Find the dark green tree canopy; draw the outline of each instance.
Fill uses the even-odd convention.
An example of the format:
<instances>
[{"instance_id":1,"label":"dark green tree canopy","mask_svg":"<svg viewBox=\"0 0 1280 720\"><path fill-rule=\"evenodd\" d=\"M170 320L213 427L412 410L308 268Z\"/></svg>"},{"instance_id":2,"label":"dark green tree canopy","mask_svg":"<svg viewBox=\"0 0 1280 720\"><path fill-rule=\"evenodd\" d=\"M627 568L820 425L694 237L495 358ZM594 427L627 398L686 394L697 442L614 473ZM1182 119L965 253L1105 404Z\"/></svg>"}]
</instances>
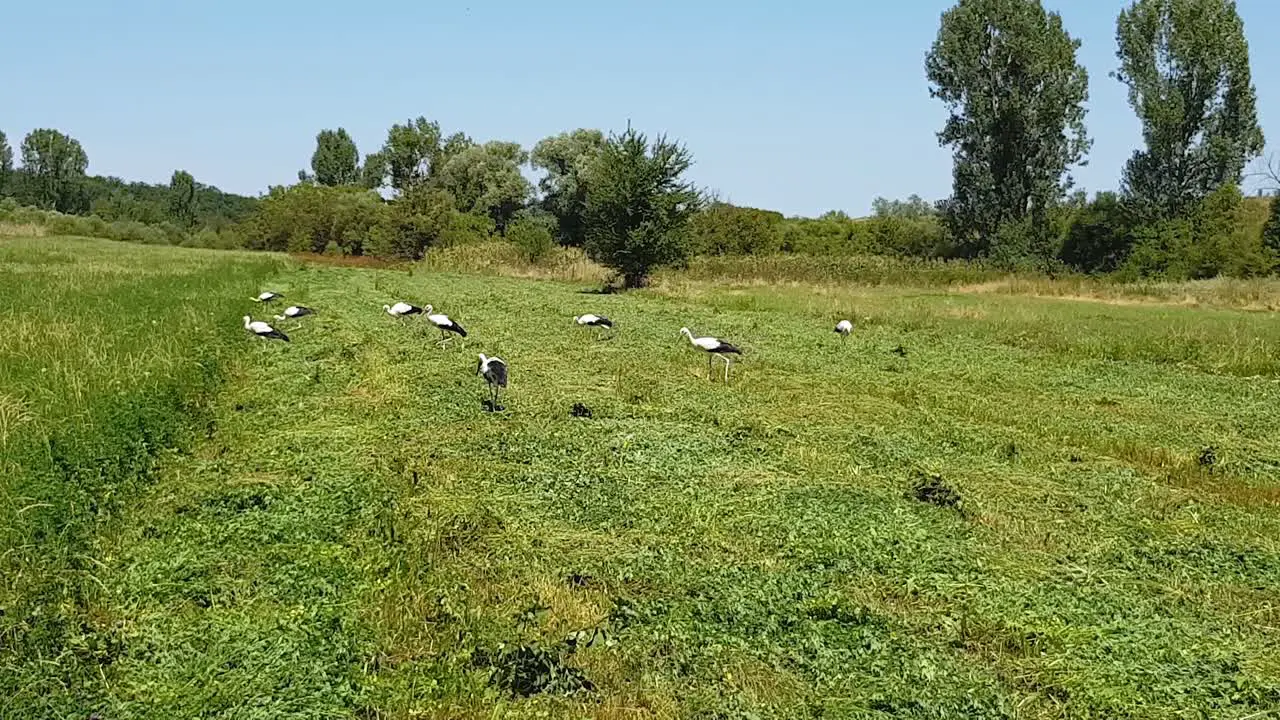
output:
<instances>
[{"instance_id":1,"label":"dark green tree canopy","mask_svg":"<svg viewBox=\"0 0 1280 720\"><path fill-rule=\"evenodd\" d=\"M21 149L24 170L30 177L35 202L39 207L69 212L79 209L84 194L83 183L88 163L87 155L78 141L54 129L40 128L32 131L24 138Z\"/></svg>"},{"instance_id":2,"label":"dark green tree canopy","mask_svg":"<svg viewBox=\"0 0 1280 720\"><path fill-rule=\"evenodd\" d=\"M974 255L985 254L1001 225L1020 223L1045 232L1047 210L1063 196L1072 183L1067 168L1082 163L1090 145L1084 125L1088 75L1075 56L1080 43L1065 31L1059 14L1046 12L1038 0L963 0L943 14L938 35L925 61L932 96L941 99L952 113L938 136L940 143L954 149L953 196L942 205L947 221L962 251Z\"/></svg>"},{"instance_id":3,"label":"dark green tree canopy","mask_svg":"<svg viewBox=\"0 0 1280 720\"><path fill-rule=\"evenodd\" d=\"M193 176L184 170L176 170L172 175L169 188L169 215L178 224L183 227L190 227L194 225L196 220L196 185Z\"/></svg>"},{"instance_id":4,"label":"dark green tree canopy","mask_svg":"<svg viewBox=\"0 0 1280 720\"><path fill-rule=\"evenodd\" d=\"M1138 0L1118 16L1116 34L1120 67L1114 75L1129 88L1129 101L1142 123L1145 149L1136 151L1125 167L1123 183L1126 194L1148 217L1181 217L1222 184L1239 182L1244 165L1263 150L1264 138L1257 121L1256 92L1251 80L1248 44L1233 0Z\"/></svg>"},{"instance_id":5,"label":"dark green tree canopy","mask_svg":"<svg viewBox=\"0 0 1280 720\"><path fill-rule=\"evenodd\" d=\"M559 238L562 245L581 246L585 241L584 209L587 191L585 175L591 164L598 158L605 143L605 136L601 131L592 129L579 129L540 140L533 149L530 159L532 167L545 171L546 175L539 180L539 188L542 194L542 207L557 217Z\"/></svg>"},{"instance_id":6,"label":"dark green tree canopy","mask_svg":"<svg viewBox=\"0 0 1280 720\"><path fill-rule=\"evenodd\" d=\"M650 145L644 135L629 127L622 135L611 136L604 146L597 161L591 164L586 174L587 186L585 217L587 222L586 251L592 259L617 271L628 288L643 287L654 268L683 262L689 254L688 221L701 207L703 197L683 176L692 164L692 158L687 149L660 136Z\"/></svg>"},{"instance_id":7,"label":"dark green tree canopy","mask_svg":"<svg viewBox=\"0 0 1280 720\"><path fill-rule=\"evenodd\" d=\"M355 185L360 181L359 154L355 143L344 128L340 127L336 130L321 130L316 137L316 149L311 159L312 175L317 183L328 186Z\"/></svg>"},{"instance_id":8,"label":"dark green tree canopy","mask_svg":"<svg viewBox=\"0 0 1280 720\"><path fill-rule=\"evenodd\" d=\"M1262 232L1262 241L1264 246L1272 252L1275 260L1280 262L1280 194L1271 198L1269 215Z\"/></svg>"}]
</instances>

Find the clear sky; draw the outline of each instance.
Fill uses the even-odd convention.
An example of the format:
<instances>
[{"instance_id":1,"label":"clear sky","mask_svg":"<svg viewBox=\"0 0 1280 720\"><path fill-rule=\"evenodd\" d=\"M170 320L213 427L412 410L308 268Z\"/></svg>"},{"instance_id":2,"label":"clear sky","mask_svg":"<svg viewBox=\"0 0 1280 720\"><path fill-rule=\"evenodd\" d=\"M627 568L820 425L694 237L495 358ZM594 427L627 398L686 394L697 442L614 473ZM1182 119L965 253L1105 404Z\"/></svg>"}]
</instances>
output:
<instances>
[{"instance_id":1,"label":"clear sky","mask_svg":"<svg viewBox=\"0 0 1280 720\"><path fill-rule=\"evenodd\" d=\"M15 148L30 128L55 127L81 140L90 158L90 172L163 183L177 167L228 191L257 195L272 184L291 183L309 160L319 128L345 126L363 153L378 149L391 123L422 115L479 139L515 140L530 148L539 138L578 127L621 130L628 120L649 134L664 132L687 143L694 155L693 179L735 203L812 216L832 208L865 215L874 196L903 197L914 192L932 200L950 192L950 154L934 140L946 114L929 96L922 63L949 0L900 0L885 3L800 0L790 3L671 2L621 3L488 1L343 3L226 0L219 2L61 0L7 4L0 67L0 125ZM1075 173L1080 185L1091 191L1115 187L1121 166L1141 137L1121 86L1107 75L1114 67L1114 22L1121 0L1049 0L1082 43L1081 58L1091 76L1088 128L1095 141L1088 165ZM1239 0L1249 39L1261 121L1271 149L1280 148L1280 47L1267 33L1280 25L1280 1Z\"/></svg>"}]
</instances>

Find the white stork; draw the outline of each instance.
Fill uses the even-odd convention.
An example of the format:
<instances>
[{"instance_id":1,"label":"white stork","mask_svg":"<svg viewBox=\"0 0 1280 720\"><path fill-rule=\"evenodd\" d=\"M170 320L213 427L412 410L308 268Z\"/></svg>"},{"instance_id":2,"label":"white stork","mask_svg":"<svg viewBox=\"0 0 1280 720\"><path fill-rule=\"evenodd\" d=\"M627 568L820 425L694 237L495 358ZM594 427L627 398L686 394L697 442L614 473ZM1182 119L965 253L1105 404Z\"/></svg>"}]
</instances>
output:
<instances>
[{"instance_id":1,"label":"white stork","mask_svg":"<svg viewBox=\"0 0 1280 720\"><path fill-rule=\"evenodd\" d=\"M262 321L252 321L249 315L243 316L244 328L252 332L259 337L267 339L277 339L289 342L288 336L277 330L267 323Z\"/></svg>"},{"instance_id":2,"label":"white stork","mask_svg":"<svg viewBox=\"0 0 1280 720\"><path fill-rule=\"evenodd\" d=\"M611 330L613 327L613 322L605 317L589 313L579 316L575 316L574 320L576 324L582 327L594 327L602 330L598 339L602 337L606 329Z\"/></svg>"},{"instance_id":3,"label":"white stork","mask_svg":"<svg viewBox=\"0 0 1280 720\"><path fill-rule=\"evenodd\" d=\"M683 327L680 332L696 347L708 354L708 361L709 379L713 379L713 358L719 356L725 361L725 382L729 381L729 366L731 362L729 355L733 354L742 355L741 350L731 344L712 337L694 337L689 328Z\"/></svg>"},{"instance_id":4,"label":"white stork","mask_svg":"<svg viewBox=\"0 0 1280 720\"><path fill-rule=\"evenodd\" d=\"M393 305L388 305L384 304L384 309L389 315L401 317L423 313L423 309L417 306L404 302L397 302Z\"/></svg>"},{"instance_id":5,"label":"white stork","mask_svg":"<svg viewBox=\"0 0 1280 720\"><path fill-rule=\"evenodd\" d=\"M283 297L283 295L279 293L271 291L266 291L261 293L253 299L256 302L260 302L265 303Z\"/></svg>"},{"instance_id":6,"label":"white stork","mask_svg":"<svg viewBox=\"0 0 1280 720\"><path fill-rule=\"evenodd\" d=\"M842 340L847 340L847 338L853 329L853 325L851 321L847 320L840 320L834 328L834 331L842 336Z\"/></svg>"},{"instance_id":7,"label":"white stork","mask_svg":"<svg viewBox=\"0 0 1280 720\"><path fill-rule=\"evenodd\" d=\"M491 390L492 396L490 402L490 408L496 411L502 408L497 404L500 389L507 386L508 376L506 362L498 357L488 357L480 352L477 368L477 374L483 377Z\"/></svg>"},{"instance_id":8,"label":"white stork","mask_svg":"<svg viewBox=\"0 0 1280 720\"><path fill-rule=\"evenodd\" d=\"M294 319L314 314L313 310L305 306L293 305L285 309L282 315L275 315L274 318L279 321L283 321L287 319Z\"/></svg>"},{"instance_id":9,"label":"white stork","mask_svg":"<svg viewBox=\"0 0 1280 720\"><path fill-rule=\"evenodd\" d=\"M465 329L446 315L433 313L433 306L428 304L425 309L427 319L441 331L441 345L448 341L448 332L455 333L462 337L466 337L467 333Z\"/></svg>"}]
</instances>

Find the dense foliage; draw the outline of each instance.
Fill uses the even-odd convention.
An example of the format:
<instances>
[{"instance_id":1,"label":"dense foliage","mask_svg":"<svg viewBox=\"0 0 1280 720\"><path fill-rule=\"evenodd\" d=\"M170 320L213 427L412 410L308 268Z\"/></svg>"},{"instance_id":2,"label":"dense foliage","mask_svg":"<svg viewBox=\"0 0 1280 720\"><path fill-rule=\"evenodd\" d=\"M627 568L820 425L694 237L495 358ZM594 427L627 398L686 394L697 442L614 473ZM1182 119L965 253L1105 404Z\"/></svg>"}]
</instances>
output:
<instances>
[{"instance_id":1,"label":"dense foliage","mask_svg":"<svg viewBox=\"0 0 1280 720\"><path fill-rule=\"evenodd\" d=\"M1013 255L1046 255L1047 215L1072 183L1066 169L1082 161L1090 145L1083 125L1089 78L1075 58L1080 42L1067 33L1058 14L1046 12L1038 0L962 0L943 15L938 36L925 61L932 95L945 103L951 114L937 139L954 149L954 195L944 203L944 217L960 252L972 256L1011 250L992 246L1001 241L1014 241ZM1018 227L1019 233L1000 232L1007 227Z\"/></svg>"},{"instance_id":2,"label":"dense foliage","mask_svg":"<svg viewBox=\"0 0 1280 720\"><path fill-rule=\"evenodd\" d=\"M681 263L688 255L687 222L700 207L701 197L698 191L682 178L692 163L691 154L683 147L660 136L651 145L643 134L630 127L621 134L609 138L589 172L584 217L587 229L585 249L592 259L617 271L627 288L643 287L653 268Z\"/></svg>"},{"instance_id":3,"label":"dense foliage","mask_svg":"<svg viewBox=\"0 0 1280 720\"><path fill-rule=\"evenodd\" d=\"M1124 167L1120 187L1090 197L1072 189L1071 169L1086 163L1090 143L1084 122L1089 77L1076 58L1081 44L1039 0L960 0L941 15L937 37L924 62L931 92L950 112L937 140L954 151L953 193L941 200L875 198L869 217L854 217L837 209L815 217L787 217L768 209L736 206L695 188L685 174L694 159L687 148L662 136L651 145L631 127L618 136L583 127L544 138L529 149L502 139L478 140L422 116L391 125L380 148L362 157L345 128L319 130L308 171L299 171L299 181L252 198L222 192L177 169L167 186L86 175L88 157L78 141L53 129L37 129L22 139L20 167L6 137L0 132L0 194L11 199L0 216L115 238L205 246L420 259L433 249L496 240L533 263L557 245L583 248L628 285L642 285L651 270L695 257L787 255L839 258L881 255L927 260L969 258L997 267L1171 278L1265 274L1280 268L1280 226L1269 199L1242 196L1242 170L1263 148L1242 22L1231 0L1135 0L1116 17L1116 80L1124 84L1143 131L1143 143ZM13 204L45 209L19 212Z\"/></svg>"},{"instance_id":4,"label":"dense foliage","mask_svg":"<svg viewBox=\"0 0 1280 720\"><path fill-rule=\"evenodd\" d=\"M1123 186L1130 199L1148 218L1167 219L1187 216L1202 200L1227 183L1237 183L1248 160L1263 151L1264 138L1256 117L1256 92L1252 84L1247 41L1234 2L1223 0L1139 0L1119 15L1116 32L1120 67L1116 75L1129 89L1129 100L1142 123L1145 147L1135 152L1124 169Z\"/></svg>"}]
</instances>

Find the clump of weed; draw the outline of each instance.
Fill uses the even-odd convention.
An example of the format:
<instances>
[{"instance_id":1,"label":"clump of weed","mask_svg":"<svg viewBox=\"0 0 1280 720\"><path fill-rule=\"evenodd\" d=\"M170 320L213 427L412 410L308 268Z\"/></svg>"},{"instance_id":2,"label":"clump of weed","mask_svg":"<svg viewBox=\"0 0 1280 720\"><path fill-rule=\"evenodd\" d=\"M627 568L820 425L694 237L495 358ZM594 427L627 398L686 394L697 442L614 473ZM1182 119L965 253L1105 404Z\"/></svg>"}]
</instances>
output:
<instances>
[{"instance_id":1,"label":"clump of weed","mask_svg":"<svg viewBox=\"0 0 1280 720\"><path fill-rule=\"evenodd\" d=\"M575 402L572 407L570 413L572 417L585 418L589 418L593 417L593 412L591 408L580 402Z\"/></svg>"},{"instance_id":2,"label":"clump of weed","mask_svg":"<svg viewBox=\"0 0 1280 720\"><path fill-rule=\"evenodd\" d=\"M500 644L495 652L481 650L475 654L475 664L480 667L490 667L490 684L515 697L529 697L540 694L570 695L595 691L595 686L580 669L568 666L564 663L573 650L568 647L544 647L534 643L511 646Z\"/></svg>"},{"instance_id":3,"label":"clump of weed","mask_svg":"<svg viewBox=\"0 0 1280 720\"><path fill-rule=\"evenodd\" d=\"M964 503L961 494L949 484L939 474L917 471L910 490L907 496L922 502L945 508L954 509L962 513L964 509Z\"/></svg>"},{"instance_id":4,"label":"clump of weed","mask_svg":"<svg viewBox=\"0 0 1280 720\"><path fill-rule=\"evenodd\" d=\"M1212 471L1218 460L1215 446L1210 445L1202 448L1197 457L1197 464L1202 468Z\"/></svg>"},{"instance_id":5,"label":"clump of weed","mask_svg":"<svg viewBox=\"0 0 1280 720\"><path fill-rule=\"evenodd\" d=\"M1008 461L1013 461L1017 459L1020 453L1019 449L1015 442L1009 441L1003 445L1000 451L1001 457Z\"/></svg>"},{"instance_id":6,"label":"clump of weed","mask_svg":"<svg viewBox=\"0 0 1280 720\"><path fill-rule=\"evenodd\" d=\"M572 573L566 577L565 581L571 588L578 589L582 589L591 586L594 582L594 578L590 575L578 573Z\"/></svg>"}]
</instances>

